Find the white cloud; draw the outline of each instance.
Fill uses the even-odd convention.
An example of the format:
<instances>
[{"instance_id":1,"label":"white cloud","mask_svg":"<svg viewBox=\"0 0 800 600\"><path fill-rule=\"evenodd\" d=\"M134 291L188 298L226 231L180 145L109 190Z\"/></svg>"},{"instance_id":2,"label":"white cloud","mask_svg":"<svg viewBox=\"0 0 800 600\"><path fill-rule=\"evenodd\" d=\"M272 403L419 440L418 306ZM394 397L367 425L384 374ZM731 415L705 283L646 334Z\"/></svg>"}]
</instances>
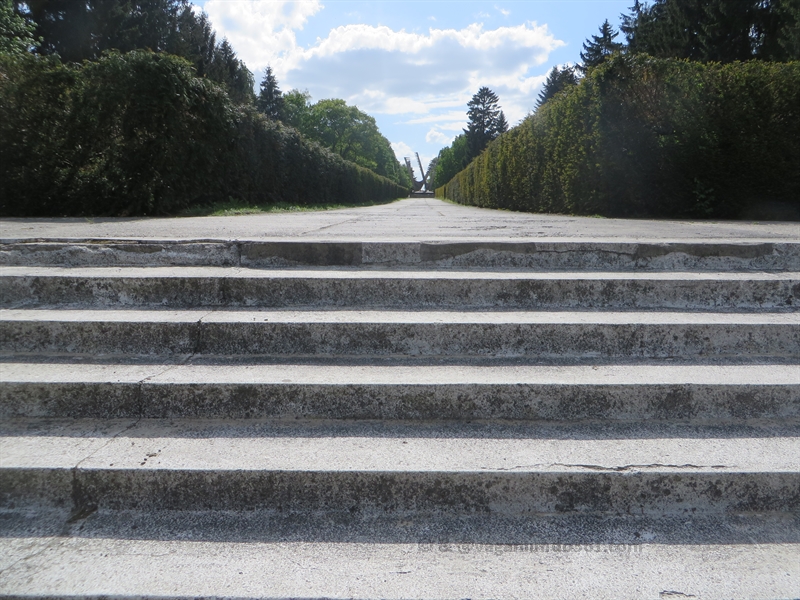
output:
<instances>
[{"instance_id":1,"label":"white cloud","mask_svg":"<svg viewBox=\"0 0 800 600\"><path fill-rule=\"evenodd\" d=\"M418 115L422 118L444 112L452 120L464 121L465 104L480 86L487 85L498 93L507 116L511 121L521 119L535 103L535 98L530 98L543 80L543 74L530 72L546 62L550 52L563 45L544 25L528 22L520 25L487 29L481 24L474 24L462 29L431 29L426 33L396 31L386 26L352 24L334 28L327 36L308 48L298 48L273 67L288 87L309 88L315 97L342 97L371 113ZM460 113L456 118L451 114L456 110Z\"/></svg>"},{"instance_id":2,"label":"white cloud","mask_svg":"<svg viewBox=\"0 0 800 600\"><path fill-rule=\"evenodd\" d=\"M401 165L405 165L405 158L409 158L412 166L413 171L417 180L421 180L421 176L419 172L419 166L415 151L406 143L401 141L399 142L390 142L392 148L397 158ZM427 169L430 161L433 157L433 155L427 155L421 152L420 153L420 159L425 169Z\"/></svg>"},{"instance_id":3,"label":"white cloud","mask_svg":"<svg viewBox=\"0 0 800 600\"><path fill-rule=\"evenodd\" d=\"M504 16L506 17L510 15L512 11L505 9L501 8L496 5L493 7L498 11Z\"/></svg>"},{"instance_id":4,"label":"white cloud","mask_svg":"<svg viewBox=\"0 0 800 600\"><path fill-rule=\"evenodd\" d=\"M428 143L432 143L439 144L443 146L448 145L454 140L454 136L449 136L443 133L435 128L431 128L426 135L425 139Z\"/></svg>"},{"instance_id":5,"label":"white cloud","mask_svg":"<svg viewBox=\"0 0 800 600\"><path fill-rule=\"evenodd\" d=\"M319 0L296 1L208 0L204 7L220 37L227 36L238 54L259 79L264 66L271 65L283 89L308 89L315 99L342 98L374 116L398 116L404 127L422 129L407 139L418 139L421 148L423 136L429 143L444 143L462 130L466 123L466 104L479 87L487 86L497 93L508 121L513 125L534 107L538 90L546 78L546 63L551 52L564 45L544 26L532 21L491 29L478 22L460 29L431 27L427 32L396 30L388 26L352 23L333 28L326 36L307 46L298 43L295 33L324 8ZM397 142L392 146L399 158L414 156L406 142Z\"/></svg>"},{"instance_id":6,"label":"white cloud","mask_svg":"<svg viewBox=\"0 0 800 600\"><path fill-rule=\"evenodd\" d=\"M206 0L203 10L207 13L219 39L226 37L230 40L238 56L256 73L282 56L296 51L297 45L295 31L303 28L310 17L322 10L323 6L319 0L307 0L300 2L288 0L272 0L268 2L261 2L257 0L238 0L234 2L223 0Z\"/></svg>"},{"instance_id":7,"label":"white cloud","mask_svg":"<svg viewBox=\"0 0 800 600\"><path fill-rule=\"evenodd\" d=\"M398 160L402 164L404 164L404 158L406 157L414 159L414 152L410 146L404 142L400 142L391 142L391 146Z\"/></svg>"}]
</instances>

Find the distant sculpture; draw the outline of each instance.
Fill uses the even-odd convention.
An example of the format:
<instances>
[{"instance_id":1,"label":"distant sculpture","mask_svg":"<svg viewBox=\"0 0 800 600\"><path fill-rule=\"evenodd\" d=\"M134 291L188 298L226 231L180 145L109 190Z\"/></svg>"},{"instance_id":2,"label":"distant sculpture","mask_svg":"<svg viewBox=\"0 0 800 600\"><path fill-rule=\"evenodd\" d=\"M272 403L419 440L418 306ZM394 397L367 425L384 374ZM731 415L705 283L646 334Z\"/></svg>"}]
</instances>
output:
<instances>
[{"instance_id":1,"label":"distant sculpture","mask_svg":"<svg viewBox=\"0 0 800 600\"><path fill-rule=\"evenodd\" d=\"M422 176L422 181L419 181L415 178L413 168L410 159L407 157L404 158L406 164L406 168L413 183L413 192L419 192L424 188L424 193L431 193L428 189L429 179L430 173L424 169L418 152L414 152L416 156Z\"/></svg>"}]
</instances>

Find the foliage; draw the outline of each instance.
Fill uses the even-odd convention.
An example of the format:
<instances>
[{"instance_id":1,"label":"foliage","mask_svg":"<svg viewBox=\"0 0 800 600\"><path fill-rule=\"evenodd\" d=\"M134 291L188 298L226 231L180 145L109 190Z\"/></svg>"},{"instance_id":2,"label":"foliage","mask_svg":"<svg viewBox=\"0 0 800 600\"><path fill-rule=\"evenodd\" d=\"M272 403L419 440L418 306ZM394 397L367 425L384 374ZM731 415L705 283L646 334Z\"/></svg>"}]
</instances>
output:
<instances>
[{"instance_id":1,"label":"foliage","mask_svg":"<svg viewBox=\"0 0 800 600\"><path fill-rule=\"evenodd\" d=\"M462 135L456 136L451 145L440 150L430 171L431 177L428 188L434 189L443 185L449 181L460 171L465 168L474 157L480 154L487 145L501 134L508 131L508 124L504 114L498 106L498 96L487 87L481 87L468 104L468 127Z\"/></svg>"},{"instance_id":2,"label":"foliage","mask_svg":"<svg viewBox=\"0 0 800 600\"><path fill-rule=\"evenodd\" d=\"M307 90L301 91L297 89L293 89L283 95L283 106L282 121L286 124L298 130L304 129L304 122L308 115L311 102L311 95Z\"/></svg>"},{"instance_id":3,"label":"foliage","mask_svg":"<svg viewBox=\"0 0 800 600\"><path fill-rule=\"evenodd\" d=\"M577 85L578 79L574 68L568 66L560 69L556 65L549 74L538 97L536 105L537 109L550 99L560 92L564 90L569 86Z\"/></svg>"},{"instance_id":4,"label":"foliage","mask_svg":"<svg viewBox=\"0 0 800 600\"><path fill-rule=\"evenodd\" d=\"M123 52L142 49L173 54L184 57L192 63L200 77L207 77L226 86L233 101L249 103L253 101L254 78L242 61L238 59L227 40L217 43L212 29L205 14L195 14L188 0L34 0L25 3L17 2L19 11L35 25L35 35L41 39L40 54L57 55L65 62L77 62L99 59L104 52L112 50Z\"/></svg>"},{"instance_id":5,"label":"foliage","mask_svg":"<svg viewBox=\"0 0 800 600\"><path fill-rule=\"evenodd\" d=\"M282 117L283 109L283 97L276 78L273 73L271 67L267 66L265 70L265 74L260 86L260 91L256 101L256 106L258 110L268 118L272 120L278 120Z\"/></svg>"},{"instance_id":6,"label":"foliage","mask_svg":"<svg viewBox=\"0 0 800 600\"><path fill-rule=\"evenodd\" d=\"M800 63L757 62L719 64L655 58L642 55L617 55L594 69L579 83L548 101L532 116L493 143L473 163L437 191L437 195L465 204L528 211L617 216L737 218L763 203L776 202L800 208Z\"/></svg>"},{"instance_id":7,"label":"foliage","mask_svg":"<svg viewBox=\"0 0 800 600\"><path fill-rule=\"evenodd\" d=\"M430 188L435 189L450 181L459 172L466 167L469 162L469 156L466 136L462 134L456 137L450 146L442 149L438 154L436 167L433 172L433 180Z\"/></svg>"},{"instance_id":8,"label":"foliage","mask_svg":"<svg viewBox=\"0 0 800 600\"><path fill-rule=\"evenodd\" d=\"M235 102L241 104L254 104L254 79L252 74L243 62L237 56L226 38L216 46L210 63L206 67L207 77L225 86L231 99Z\"/></svg>"},{"instance_id":9,"label":"foliage","mask_svg":"<svg viewBox=\"0 0 800 600\"><path fill-rule=\"evenodd\" d=\"M610 24L606 19L600 28L600 36L594 35L583 44L583 51L579 54L583 63L577 67L584 73L589 69L596 67L613 55L623 49L623 44L614 41L619 34Z\"/></svg>"},{"instance_id":10,"label":"foliage","mask_svg":"<svg viewBox=\"0 0 800 600\"><path fill-rule=\"evenodd\" d=\"M198 78L190 64L179 57L135 50L126 54L108 53L95 62L65 65L52 56L0 57L0 157L0 214L8 216L170 214L190 206L232 198L239 202L257 204L281 201L299 204L355 202L404 196L407 190L302 138L295 130L266 119L250 106L234 104L224 89L208 79Z\"/></svg>"},{"instance_id":11,"label":"foliage","mask_svg":"<svg viewBox=\"0 0 800 600\"><path fill-rule=\"evenodd\" d=\"M404 168L399 164L388 140L380 133L374 118L355 107L347 105L345 101L340 99L325 99L312 104L308 92L293 90L284 95L284 122L295 128L308 138L335 152L344 158L396 182L407 189L411 189L411 182Z\"/></svg>"},{"instance_id":12,"label":"foliage","mask_svg":"<svg viewBox=\"0 0 800 600\"><path fill-rule=\"evenodd\" d=\"M779 38L779 43L785 56L794 60L800 60L800 1L795 0L792 2L787 1L782 3L780 9L776 11L777 17L783 24Z\"/></svg>"},{"instance_id":13,"label":"foliage","mask_svg":"<svg viewBox=\"0 0 800 600\"><path fill-rule=\"evenodd\" d=\"M622 31L626 34L629 52L643 52L660 58L683 58L706 62L712 61L727 62L755 59L784 61L800 59L800 48L797 43L800 12L797 0L656 0L651 4L644 4L637 0L628 15L623 15Z\"/></svg>"},{"instance_id":14,"label":"foliage","mask_svg":"<svg viewBox=\"0 0 800 600\"><path fill-rule=\"evenodd\" d=\"M488 88L484 86L474 95L468 104L468 127L464 132L468 146L470 159L480 154L488 143L507 130L508 126L504 115L498 105L498 96Z\"/></svg>"},{"instance_id":15,"label":"foliage","mask_svg":"<svg viewBox=\"0 0 800 600\"><path fill-rule=\"evenodd\" d=\"M13 5L11 0L0 0L0 55L9 55L20 56L25 54L39 45L34 36L35 27L15 12Z\"/></svg>"}]
</instances>

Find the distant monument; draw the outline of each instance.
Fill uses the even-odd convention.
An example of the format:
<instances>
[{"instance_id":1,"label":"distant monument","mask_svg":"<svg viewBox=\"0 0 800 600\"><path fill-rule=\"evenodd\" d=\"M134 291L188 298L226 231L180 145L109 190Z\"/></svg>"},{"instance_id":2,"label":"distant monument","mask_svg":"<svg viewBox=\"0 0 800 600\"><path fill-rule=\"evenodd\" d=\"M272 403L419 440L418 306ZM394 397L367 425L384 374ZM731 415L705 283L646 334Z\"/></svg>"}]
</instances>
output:
<instances>
[{"instance_id":1,"label":"distant monument","mask_svg":"<svg viewBox=\"0 0 800 600\"><path fill-rule=\"evenodd\" d=\"M431 173L426 171L423 167L419 154L415 152L416 156L422 176L422 181L418 181L415 177L411 161L408 157L404 157L406 168L413 183L412 197L417 196L417 197L430 196L433 194L433 190L428 190L429 182Z\"/></svg>"}]
</instances>

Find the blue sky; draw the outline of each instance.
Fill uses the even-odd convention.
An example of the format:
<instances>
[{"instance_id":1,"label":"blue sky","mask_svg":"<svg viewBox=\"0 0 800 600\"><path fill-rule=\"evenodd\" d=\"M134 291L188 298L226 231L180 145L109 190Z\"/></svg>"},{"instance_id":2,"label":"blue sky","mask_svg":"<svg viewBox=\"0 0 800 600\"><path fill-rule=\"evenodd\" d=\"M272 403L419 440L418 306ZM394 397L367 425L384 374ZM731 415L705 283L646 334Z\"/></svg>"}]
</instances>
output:
<instances>
[{"instance_id":1,"label":"blue sky","mask_svg":"<svg viewBox=\"0 0 800 600\"><path fill-rule=\"evenodd\" d=\"M194 4L207 12L219 38L226 37L260 82L265 65L272 65L282 90L307 89L314 101L326 98L342 98L374 116L382 133L391 141L399 160L417 150L426 164L466 126L466 104L479 87L486 85L498 94L500 103L512 127L532 109L547 73L553 66L577 62L584 40L596 31L606 17L617 28L620 16L634 0L444 1L258 0L198 0Z\"/></svg>"}]
</instances>

